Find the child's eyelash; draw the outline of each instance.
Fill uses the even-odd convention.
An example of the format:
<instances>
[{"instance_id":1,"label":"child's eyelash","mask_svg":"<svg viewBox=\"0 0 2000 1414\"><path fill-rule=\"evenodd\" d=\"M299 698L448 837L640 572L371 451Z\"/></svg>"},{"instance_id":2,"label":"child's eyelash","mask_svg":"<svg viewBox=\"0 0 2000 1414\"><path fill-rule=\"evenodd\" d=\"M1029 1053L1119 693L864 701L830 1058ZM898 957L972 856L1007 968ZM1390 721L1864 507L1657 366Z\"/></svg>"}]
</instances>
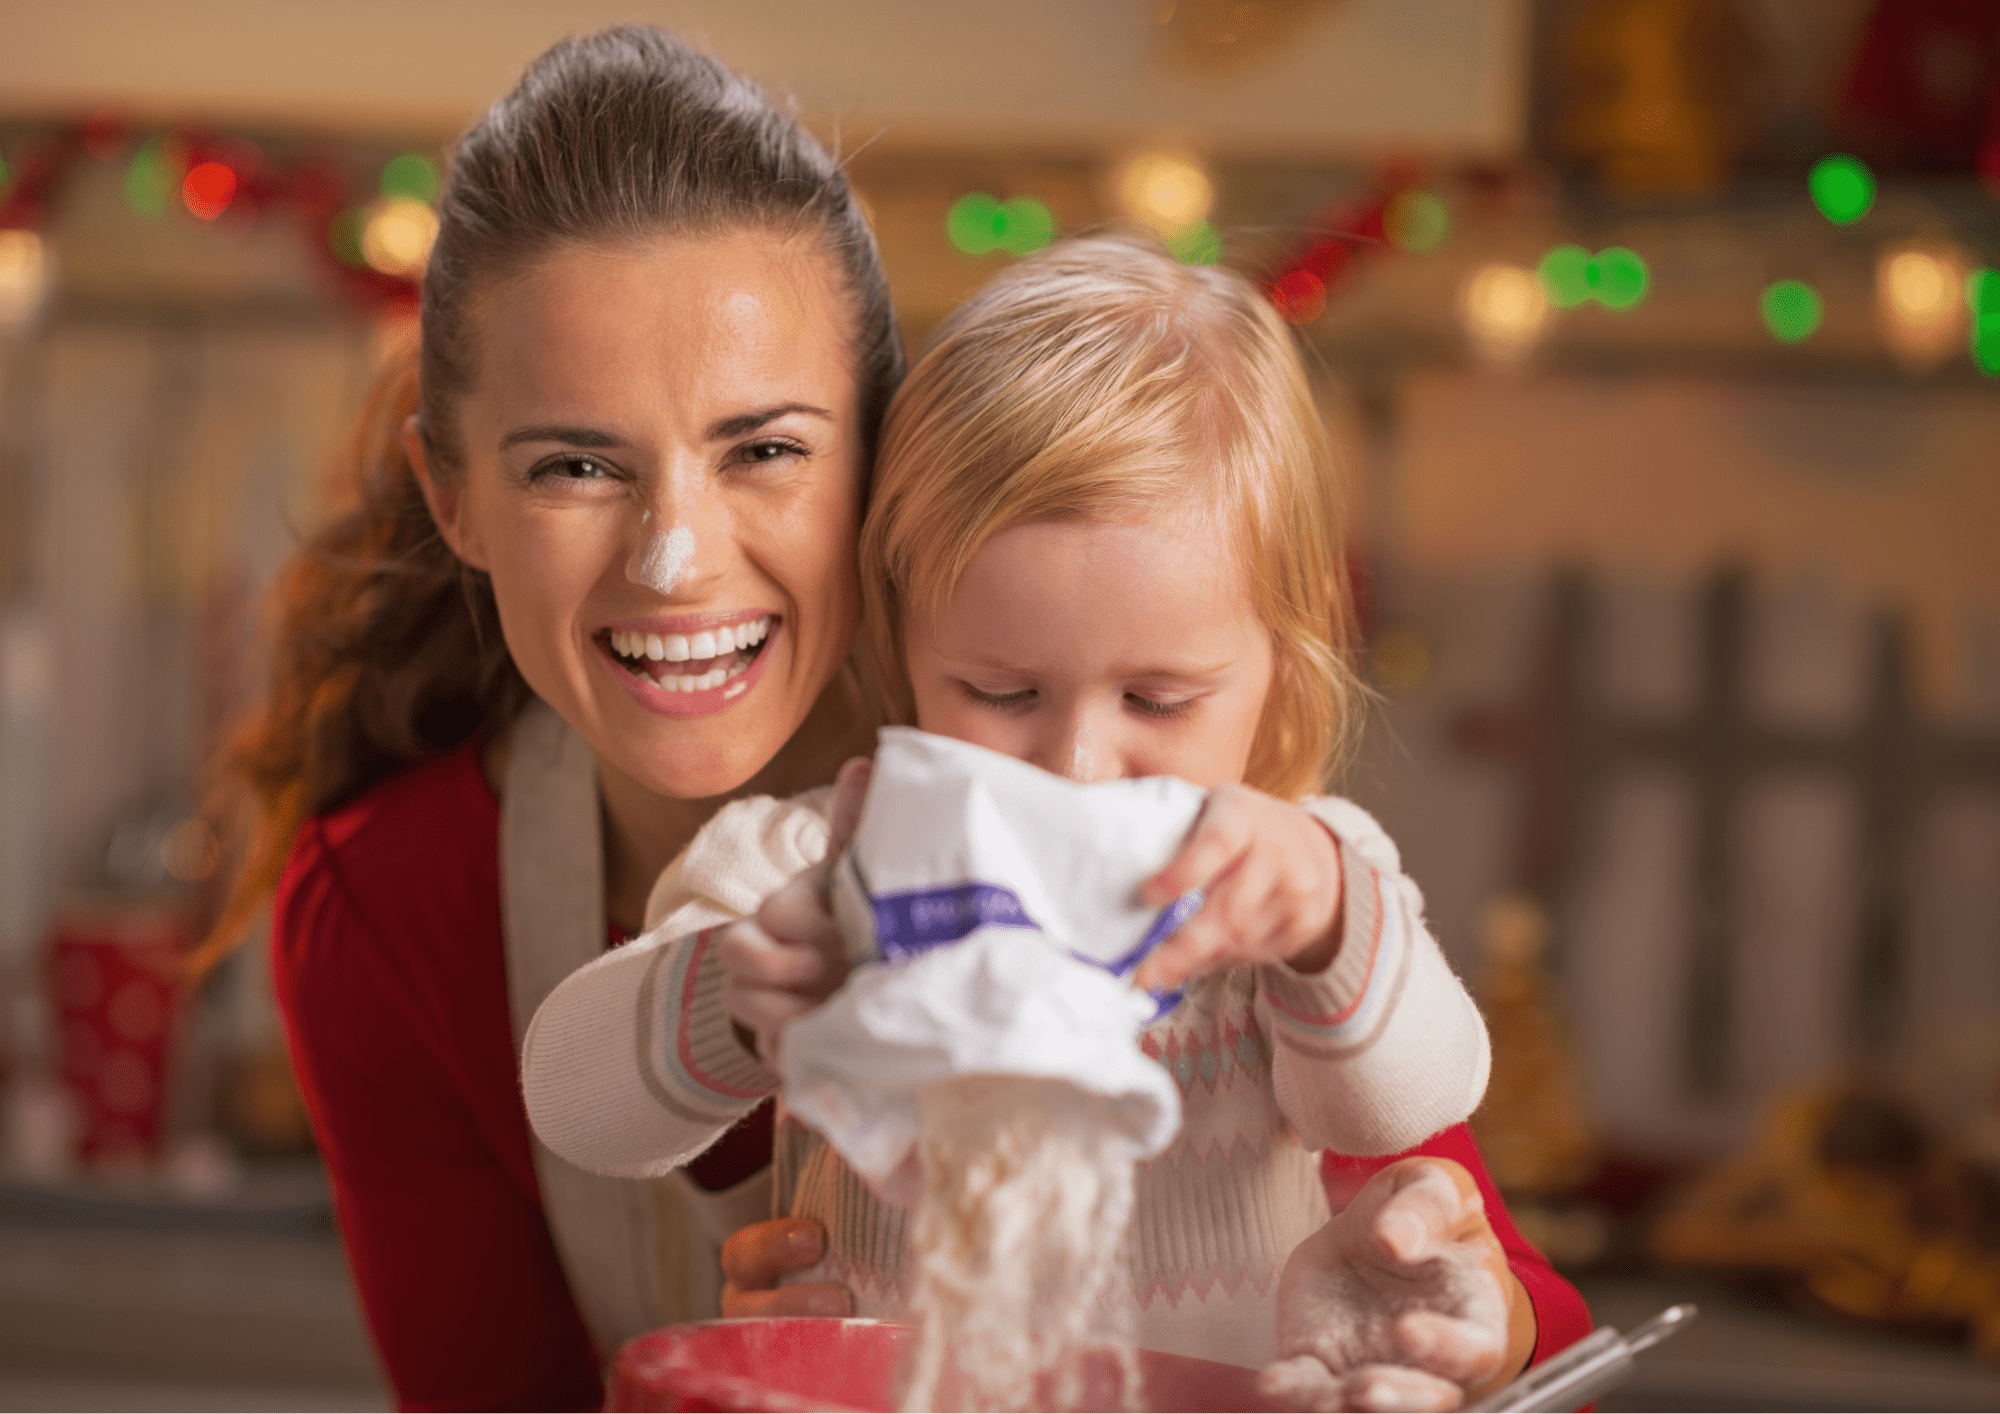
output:
<instances>
[{"instance_id":1,"label":"child's eyelash","mask_svg":"<svg viewBox=\"0 0 2000 1414\"><path fill-rule=\"evenodd\" d=\"M1035 697L1035 689L1022 689L1011 693L995 694L984 692L971 684L961 680L958 685L969 699L980 705L998 709L1005 709L1023 706Z\"/></svg>"},{"instance_id":2,"label":"child's eyelash","mask_svg":"<svg viewBox=\"0 0 2000 1414\"><path fill-rule=\"evenodd\" d=\"M1158 719L1172 719L1185 716L1191 710L1192 698L1169 702L1161 702L1136 693L1127 693L1124 700L1144 715Z\"/></svg>"}]
</instances>

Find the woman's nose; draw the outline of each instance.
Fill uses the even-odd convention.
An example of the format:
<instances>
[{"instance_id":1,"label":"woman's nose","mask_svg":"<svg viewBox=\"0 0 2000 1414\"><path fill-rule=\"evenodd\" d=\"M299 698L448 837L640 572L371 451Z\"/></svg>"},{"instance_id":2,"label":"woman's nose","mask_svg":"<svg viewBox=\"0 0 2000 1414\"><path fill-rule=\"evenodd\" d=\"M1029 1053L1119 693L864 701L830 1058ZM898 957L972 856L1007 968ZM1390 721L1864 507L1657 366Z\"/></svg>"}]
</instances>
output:
<instances>
[{"instance_id":1,"label":"woman's nose","mask_svg":"<svg viewBox=\"0 0 2000 1414\"><path fill-rule=\"evenodd\" d=\"M637 523L632 533L625 571L628 579L665 597L683 593L720 567L720 542L712 517L704 515L698 498L662 494L649 504L638 506Z\"/></svg>"},{"instance_id":2,"label":"woman's nose","mask_svg":"<svg viewBox=\"0 0 2000 1414\"><path fill-rule=\"evenodd\" d=\"M692 529L687 526L656 527L649 524L648 530L629 558L626 571L628 578L664 596L672 595L697 569L695 563L696 541Z\"/></svg>"}]
</instances>

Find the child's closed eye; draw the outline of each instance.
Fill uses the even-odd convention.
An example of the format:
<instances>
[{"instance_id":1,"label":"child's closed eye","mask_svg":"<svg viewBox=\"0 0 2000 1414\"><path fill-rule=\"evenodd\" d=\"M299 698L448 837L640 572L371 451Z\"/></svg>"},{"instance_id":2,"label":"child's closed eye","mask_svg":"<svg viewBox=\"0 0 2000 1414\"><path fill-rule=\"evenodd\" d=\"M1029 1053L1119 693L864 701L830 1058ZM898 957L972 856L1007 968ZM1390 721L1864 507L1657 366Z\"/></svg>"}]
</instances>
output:
<instances>
[{"instance_id":1,"label":"child's closed eye","mask_svg":"<svg viewBox=\"0 0 2000 1414\"><path fill-rule=\"evenodd\" d=\"M1186 716L1191 709L1194 698L1171 700L1156 699L1135 692L1125 694L1124 702L1145 716L1158 719L1173 719Z\"/></svg>"},{"instance_id":2,"label":"child's closed eye","mask_svg":"<svg viewBox=\"0 0 2000 1414\"><path fill-rule=\"evenodd\" d=\"M1025 707L1037 697L1036 689L1028 688L1005 693L989 693L964 680L957 680L957 686L972 701L980 705L1002 711Z\"/></svg>"}]
</instances>

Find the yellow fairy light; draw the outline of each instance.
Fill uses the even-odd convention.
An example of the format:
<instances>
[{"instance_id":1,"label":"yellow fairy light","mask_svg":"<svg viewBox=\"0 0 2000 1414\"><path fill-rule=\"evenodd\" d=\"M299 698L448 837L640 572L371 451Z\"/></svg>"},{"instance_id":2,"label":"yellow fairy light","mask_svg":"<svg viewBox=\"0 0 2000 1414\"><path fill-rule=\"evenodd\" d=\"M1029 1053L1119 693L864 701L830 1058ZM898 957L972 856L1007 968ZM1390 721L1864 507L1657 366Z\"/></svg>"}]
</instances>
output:
<instances>
[{"instance_id":1,"label":"yellow fairy light","mask_svg":"<svg viewBox=\"0 0 2000 1414\"><path fill-rule=\"evenodd\" d=\"M40 308L47 284L48 274L44 244L38 232L22 229L0 229L0 329L18 328L30 322Z\"/></svg>"},{"instance_id":2,"label":"yellow fairy light","mask_svg":"<svg viewBox=\"0 0 2000 1414\"><path fill-rule=\"evenodd\" d=\"M361 247L363 256L369 266L384 274L413 277L421 273L438 229L437 215L427 204L408 199L386 201L372 210L362 233Z\"/></svg>"},{"instance_id":3,"label":"yellow fairy light","mask_svg":"<svg viewBox=\"0 0 2000 1414\"><path fill-rule=\"evenodd\" d=\"M1542 282L1534 270L1496 262L1478 268L1466 281L1460 291L1460 312L1473 352L1485 361L1501 364L1517 363L1533 350L1546 328L1551 312Z\"/></svg>"},{"instance_id":4,"label":"yellow fairy light","mask_svg":"<svg viewBox=\"0 0 2000 1414\"><path fill-rule=\"evenodd\" d=\"M1164 235L1206 220L1213 206L1214 192L1211 177L1199 162L1183 154L1161 151L1135 153L1120 166L1113 180L1119 205L1126 214Z\"/></svg>"},{"instance_id":5,"label":"yellow fairy light","mask_svg":"<svg viewBox=\"0 0 2000 1414\"><path fill-rule=\"evenodd\" d=\"M1884 342L1897 361L1912 372L1923 372L1946 360L1963 343L1965 310L1959 293L1964 281L1965 264L1956 251L1945 247L1910 244L1886 248L1878 258L1876 288L1878 318Z\"/></svg>"}]
</instances>

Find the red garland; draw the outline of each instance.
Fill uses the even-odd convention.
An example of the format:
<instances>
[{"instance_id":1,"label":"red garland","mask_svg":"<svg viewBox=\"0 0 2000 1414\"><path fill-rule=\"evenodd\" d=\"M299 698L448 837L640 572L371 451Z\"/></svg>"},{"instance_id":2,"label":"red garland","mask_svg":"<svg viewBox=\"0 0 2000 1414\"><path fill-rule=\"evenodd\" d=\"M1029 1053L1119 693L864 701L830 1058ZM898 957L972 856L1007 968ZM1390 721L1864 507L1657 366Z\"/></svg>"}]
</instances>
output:
<instances>
[{"instance_id":1,"label":"red garland","mask_svg":"<svg viewBox=\"0 0 2000 1414\"><path fill-rule=\"evenodd\" d=\"M415 307L420 286L414 280L348 264L336 257L328 239L329 226L340 212L357 203L336 165L323 159L309 160L287 170L270 164L255 143L186 127L171 134L180 153L179 176L209 160L224 163L236 174L236 188L226 207L239 220L290 209L296 216L316 260L345 298L370 311ZM113 162L126 157L133 129L124 119L113 113L100 113L23 145L10 180L0 192L0 229L42 227L65 178L84 157ZM178 189L171 200L183 199Z\"/></svg>"},{"instance_id":2,"label":"red garland","mask_svg":"<svg viewBox=\"0 0 2000 1414\"><path fill-rule=\"evenodd\" d=\"M1389 205L1397 196L1416 187L1420 173L1401 162L1382 169L1371 189L1324 206L1308 223L1307 234L1265 280L1264 288L1281 315L1294 324L1309 324L1318 318L1330 297L1350 278L1362 259L1376 252L1392 249L1385 237L1384 218Z\"/></svg>"}]
</instances>

